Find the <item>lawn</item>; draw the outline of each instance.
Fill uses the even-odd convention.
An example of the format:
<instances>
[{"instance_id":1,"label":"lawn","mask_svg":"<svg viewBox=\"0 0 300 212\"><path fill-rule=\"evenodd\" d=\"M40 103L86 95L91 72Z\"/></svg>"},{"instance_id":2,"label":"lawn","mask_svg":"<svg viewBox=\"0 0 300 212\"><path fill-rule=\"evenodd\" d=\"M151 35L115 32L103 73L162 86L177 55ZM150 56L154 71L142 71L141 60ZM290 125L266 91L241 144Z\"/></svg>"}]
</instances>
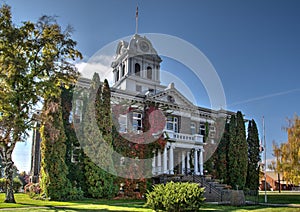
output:
<instances>
[{"instance_id":1,"label":"lawn","mask_svg":"<svg viewBox=\"0 0 300 212\"><path fill-rule=\"evenodd\" d=\"M35 211L51 211L55 212L60 211L66 211L70 212L79 211L103 211L101 212L110 211L130 211L149 212L153 210L142 207L144 206L144 201L138 200L101 200L87 199L79 201L62 202L58 201L51 201L33 200L28 197L28 195L23 194L15 194L15 198L18 204L13 204L3 203L4 199L4 194L0 194L0 212L5 211L24 211L28 212ZM243 212L248 211L259 212L266 211L277 212L288 211L286 212L300 211L300 208L284 207L279 207L256 205L239 207L205 204L200 211L228 211ZM280 194L273 192L268 192L268 203L281 203L296 204L300 204L300 193L288 192L284 192ZM264 198L264 194L260 192L260 202L263 202Z\"/></svg>"},{"instance_id":2,"label":"lawn","mask_svg":"<svg viewBox=\"0 0 300 212\"><path fill-rule=\"evenodd\" d=\"M104 200L86 199L78 201L60 202L62 201L52 201L34 200L30 199L28 195L19 193L15 195L15 199L18 204L3 203L4 199L4 195L2 192L0 195L0 211L13 211L10 209L24 211L26 207L26 211L86 211L135 211L148 212L153 210L147 209L143 207L145 201L136 200L132 201L128 200Z\"/></svg>"},{"instance_id":3,"label":"lawn","mask_svg":"<svg viewBox=\"0 0 300 212\"><path fill-rule=\"evenodd\" d=\"M267 201L268 203L279 204L300 204L300 192L288 191L283 191L280 193L277 191L268 191L267 194ZM259 202L262 203L264 202L264 192L260 192L259 197Z\"/></svg>"}]
</instances>

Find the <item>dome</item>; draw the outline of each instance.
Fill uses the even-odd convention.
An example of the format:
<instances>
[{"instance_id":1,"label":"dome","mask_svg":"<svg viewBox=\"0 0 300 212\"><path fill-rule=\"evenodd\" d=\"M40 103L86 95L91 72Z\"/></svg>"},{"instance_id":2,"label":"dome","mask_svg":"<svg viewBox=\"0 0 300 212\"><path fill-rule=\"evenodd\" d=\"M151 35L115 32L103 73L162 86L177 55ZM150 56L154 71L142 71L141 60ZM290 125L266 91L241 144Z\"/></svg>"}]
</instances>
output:
<instances>
[{"instance_id":1,"label":"dome","mask_svg":"<svg viewBox=\"0 0 300 212\"><path fill-rule=\"evenodd\" d=\"M159 57L150 40L144 36L138 35L140 34L135 34L130 40L129 42L123 40L119 41L118 45L116 49L116 53L115 58L110 67L114 67L121 63L124 59L129 58L130 58L141 55L151 55L157 60L161 62L161 58Z\"/></svg>"}]
</instances>

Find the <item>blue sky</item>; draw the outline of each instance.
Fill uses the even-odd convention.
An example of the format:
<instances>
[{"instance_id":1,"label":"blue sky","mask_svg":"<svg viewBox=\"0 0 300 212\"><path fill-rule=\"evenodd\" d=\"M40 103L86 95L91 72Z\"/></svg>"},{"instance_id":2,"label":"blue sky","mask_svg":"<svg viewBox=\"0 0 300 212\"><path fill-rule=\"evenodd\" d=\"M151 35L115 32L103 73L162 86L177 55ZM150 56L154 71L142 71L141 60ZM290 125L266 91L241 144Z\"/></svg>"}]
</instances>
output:
<instances>
[{"instance_id":1,"label":"blue sky","mask_svg":"<svg viewBox=\"0 0 300 212\"><path fill-rule=\"evenodd\" d=\"M133 35L135 31L135 12L137 3L139 7L139 33L161 33L176 36L189 42L201 50L212 63L220 78L224 88L227 102L227 109L234 111L241 110L247 118L256 120L261 136L262 132L262 117L265 116L266 136L268 147L268 158L272 158L272 141L282 142L287 140L287 135L283 129L287 124L286 118L291 118L296 114L300 114L299 107L300 83L300 1L294 0L190 0L187 1L169 0L160 1L156 0L147 1L129 0L91 0L87 1L79 0L27 0L26 2L19 0L2 1L12 6L13 18L16 25L27 20L35 21L42 15L56 15L59 23L64 26L71 24L75 30L73 37L78 43L78 48L83 53L85 62L101 48L107 44L123 37ZM29 140L26 144L18 145L14 155L18 169L29 171L29 167L31 142ZM180 78L184 77L185 66L164 58L162 69L171 71ZM208 106L208 101L202 86L193 84L193 79L189 78L186 82L193 92L203 92L203 99L197 99L197 103L201 106Z\"/></svg>"}]
</instances>

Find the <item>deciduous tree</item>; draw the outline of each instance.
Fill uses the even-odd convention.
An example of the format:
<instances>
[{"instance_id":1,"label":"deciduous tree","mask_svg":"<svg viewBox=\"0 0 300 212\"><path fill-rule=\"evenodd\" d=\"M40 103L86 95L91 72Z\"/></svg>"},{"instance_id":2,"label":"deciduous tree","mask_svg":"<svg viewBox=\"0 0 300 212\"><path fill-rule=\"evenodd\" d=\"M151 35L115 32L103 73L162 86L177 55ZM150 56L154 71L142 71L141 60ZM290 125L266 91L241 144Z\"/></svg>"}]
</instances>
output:
<instances>
[{"instance_id":1,"label":"deciduous tree","mask_svg":"<svg viewBox=\"0 0 300 212\"><path fill-rule=\"evenodd\" d=\"M0 145L1 143L0 153L3 160L4 170L7 186L5 202L9 202L14 203L12 168L14 164L11 157L16 143L25 139L27 130L31 128L33 119L33 114L38 102L42 100L46 102L54 96L58 97L60 94L59 90L61 85L66 86L76 80L78 73L71 61L81 56L80 52L75 48L76 42L71 39L71 30L62 31L60 26L50 17L44 16L35 23L28 21L23 23L20 27L16 26L12 23L12 18L10 6L4 5L0 9L0 103Z\"/></svg>"},{"instance_id":2,"label":"deciduous tree","mask_svg":"<svg viewBox=\"0 0 300 212\"><path fill-rule=\"evenodd\" d=\"M299 185L300 181L300 121L299 117L295 115L294 119L293 120L289 120L289 125L286 129L288 136L288 141L279 145L275 144L273 145L273 149L276 160L275 170L279 173L282 173L284 179L292 184L297 185Z\"/></svg>"}]
</instances>

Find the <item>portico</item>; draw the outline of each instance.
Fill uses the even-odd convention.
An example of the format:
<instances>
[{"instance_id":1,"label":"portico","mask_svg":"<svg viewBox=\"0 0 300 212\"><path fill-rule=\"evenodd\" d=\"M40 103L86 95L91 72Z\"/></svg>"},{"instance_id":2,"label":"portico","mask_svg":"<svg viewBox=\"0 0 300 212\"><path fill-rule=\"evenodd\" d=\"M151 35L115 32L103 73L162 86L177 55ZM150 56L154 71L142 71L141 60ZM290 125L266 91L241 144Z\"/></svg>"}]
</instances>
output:
<instances>
[{"instance_id":1,"label":"portico","mask_svg":"<svg viewBox=\"0 0 300 212\"><path fill-rule=\"evenodd\" d=\"M191 137L184 137L184 135L178 135L181 133L176 133L178 138L173 138L167 142L163 150L159 149L154 150L154 155L152 161L152 173L154 176L162 174L182 174L187 175L185 174L203 175L203 154L204 150L203 145L204 145L203 141L203 137L198 137L197 144L195 141L188 139Z\"/></svg>"}]
</instances>

